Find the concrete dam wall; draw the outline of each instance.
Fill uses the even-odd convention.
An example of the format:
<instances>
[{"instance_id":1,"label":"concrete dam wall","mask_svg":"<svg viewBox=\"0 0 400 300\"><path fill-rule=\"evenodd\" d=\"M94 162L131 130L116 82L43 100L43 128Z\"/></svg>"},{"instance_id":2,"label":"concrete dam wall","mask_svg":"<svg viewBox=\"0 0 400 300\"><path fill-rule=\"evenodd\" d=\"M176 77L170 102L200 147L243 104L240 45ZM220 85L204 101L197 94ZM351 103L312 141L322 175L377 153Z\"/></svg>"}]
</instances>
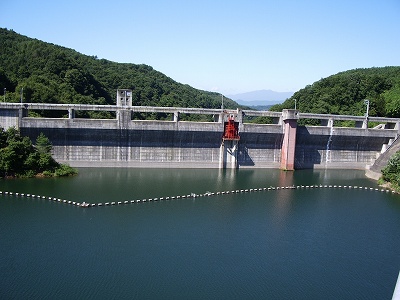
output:
<instances>
[{"instance_id":1,"label":"concrete dam wall","mask_svg":"<svg viewBox=\"0 0 400 300\"><path fill-rule=\"evenodd\" d=\"M355 118L356 124L365 124L362 117L302 114L292 109L284 113L231 110L214 110L182 108L166 108L103 106L33 104L19 104L1 103L0 108L0 125L4 128L12 126L18 127L23 135L29 136L33 141L42 132L48 137L53 145L53 155L56 160L75 166L88 167L100 166L115 167L155 167L226 168L244 167L293 169L310 168L332 168L365 169L374 162L377 158L398 135L398 119L375 119L383 124L374 129L364 127L356 128L333 127L333 119L344 119ZM135 110L148 112L161 111L171 113L174 117L174 121L132 120L132 114ZM80 119L74 117L74 110L110 110L116 112L116 119ZM69 111L69 118L36 118L26 117L29 109L56 109ZM179 113L209 114L216 117L214 122L188 122L179 120ZM223 137L228 118L232 118L238 125L238 136L232 139ZM273 118L275 124L256 124L243 122L244 116L261 116ZM297 126L297 121L302 118L311 118L320 119L324 126Z\"/></svg>"},{"instance_id":2,"label":"concrete dam wall","mask_svg":"<svg viewBox=\"0 0 400 300\"><path fill-rule=\"evenodd\" d=\"M299 126L297 132L295 163L295 168L299 169L304 168L323 168L360 169L364 169L373 164L387 145L392 142L392 138L387 131L384 135L381 129L344 128L332 127L317 127L311 126L303 127Z\"/></svg>"},{"instance_id":3,"label":"concrete dam wall","mask_svg":"<svg viewBox=\"0 0 400 300\"><path fill-rule=\"evenodd\" d=\"M63 119L47 120L32 118L24 118L21 129L21 133L34 139L42 132L49 138L53 145L53 156L60 161L67 162L73 166L94 166L145 167L179 167L202 168L219 168L221 161L221 147L223 128L222 123L188 122L158 121L131 121L127 128L120 128L117 121L111 120L82 120L76 119L72 121ZM282 133L279 126L272 126L275 132L256 132L255 128L245 127L251 132L243 132L237 151L237 162L239 166L274 167L279 167Z\"/></svg>"},{"instance_id":4,"label":"concrete dam wall","mask_svg":"<svg viewBox=\"0 0 400 300\"><path fill-rule=\"evenodd\" d=\"M50 139L53 145L55 158L76 166L90 166L94 164L103 166L140 167L179 167L180 165L190 167L218 167L221 136L221 125L216 124L154 121L141 121L131 122L127 128L120 128L118 122L113 120L53 120L46 122L46 126L35 119L31 119L23 121L22 134L33 137L42 132ZM56 128L55 123L63 126Z\"/></svg>"}]
</instances>

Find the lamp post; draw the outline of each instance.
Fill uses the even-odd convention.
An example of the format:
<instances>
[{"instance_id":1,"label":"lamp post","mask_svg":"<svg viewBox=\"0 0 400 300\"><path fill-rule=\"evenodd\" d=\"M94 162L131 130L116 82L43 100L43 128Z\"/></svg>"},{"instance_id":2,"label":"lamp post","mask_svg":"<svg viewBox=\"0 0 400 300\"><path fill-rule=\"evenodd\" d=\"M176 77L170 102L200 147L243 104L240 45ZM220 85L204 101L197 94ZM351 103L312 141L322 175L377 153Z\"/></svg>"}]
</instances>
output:
<instances>
[{"instance_id":1,"label":"lamp post","mask_svg":"<svg viewBox=\"0 0 400 300\"><path fill-rule=\"evenodd\" d=\"M223 110L224 105L223 100L224 102L224 97L222 93L221 95L222 99L221 110Z\"/></svg>"},{"instance_id":2,"label":"lamp post","mask_svg":"<svg viewBox=\"0 0 400 300\"><path fill-rule=\"evenodd\" d=\"M4 102L6 102L6 88L4 88Z\"/></svg>"},{"instance_id":3,"label":"lamp post","mask_svg":"<svg viewBox=\"0 0 400 300\"><path fill-rule=\"evenodd\" d=\"M295 110L297 110L297 99L294 99L295 106Z\"/></svg>"},{"instance_id":4,"label":"lamp post","mask_svg":"<svg viewBox=\"0 0 400 300\"><path fill-rule=\"evenodd\" d=\"M365 99L364 102L365 103L367 107L366 108L366 112L365 117L368 118L369 116L369 103L370 103L368 99Z\"/></svg>"},{"instance_id":5,"label":"lamp post","mask_svg":"<svg viewBox=\"0 0 400 300\"><path fill-rule=\"evenodd\" d=\"M21 88L20 101L22 105L23 102L23 88Z\"/></svg>"}]
</instances>

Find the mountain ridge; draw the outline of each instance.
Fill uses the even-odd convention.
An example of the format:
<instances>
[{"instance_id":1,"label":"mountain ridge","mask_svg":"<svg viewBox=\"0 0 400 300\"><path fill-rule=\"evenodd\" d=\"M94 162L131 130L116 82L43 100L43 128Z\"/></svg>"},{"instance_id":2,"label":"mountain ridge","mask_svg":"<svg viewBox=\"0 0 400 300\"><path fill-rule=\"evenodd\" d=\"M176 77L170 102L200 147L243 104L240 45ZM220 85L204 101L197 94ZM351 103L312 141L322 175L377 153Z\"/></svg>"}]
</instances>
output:
<instances>
[{"instance_id":1,"label":"mountain ridge","mask_svg":"<svg viewBox=\"0 0 400 300\"><path fill-rule=\"evenodd\" d=\"M115 93L118 88L132 89L132 101L134 105L143 106L167 106L213 108L219 108L221 104L220 93L200 90L186 84L180 83L147 65L128 63L119 63L82 54L72 49L31 38L4 28L0 28L0 88L4 89L4 102L19 102L22 94L24 100L36 103L106 104L113 105L116 101ZM228 108L236 108L241 106L227 97L224 101L224 106ZM92 117L103 117L99 114ZM88 111L89 115L94 113Z\"/></svg>"},{"instance_id":2,"label":"mountain ridge","mask_svg":"<svg viewBox=\"0 0 400 300\"><path fill-rule=\"evenodd\" d=\"M268 105L281 103L292 96L295 92L279 92L268 89L261 89L263 90L258 90L230 95L226 95L231 99L241 104L246 105Z\"/></svg>"}]
</instances>

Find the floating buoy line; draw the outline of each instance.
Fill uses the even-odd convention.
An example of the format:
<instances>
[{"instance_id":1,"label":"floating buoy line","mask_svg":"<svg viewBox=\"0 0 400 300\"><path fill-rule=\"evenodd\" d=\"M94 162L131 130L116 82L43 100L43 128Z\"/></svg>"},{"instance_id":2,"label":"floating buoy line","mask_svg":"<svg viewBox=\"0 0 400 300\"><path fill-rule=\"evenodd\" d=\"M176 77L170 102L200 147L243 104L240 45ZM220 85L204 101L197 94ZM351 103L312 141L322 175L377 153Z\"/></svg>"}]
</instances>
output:
<instances>
[{"instance_id":1,"label":"floating buoy line","mask_svg":"<svg viewBox=\"0 0 400 300\"><path fill-rule=\"evenodd\" d=\"M149 202L166 201L181 199L205 197L210 197L220 195L235 194L250 193L266 191L286 190L291 189L291 190L306 189L343 189L364 190L397 194L395 191L387 189L381 189L377 188L360 186L332 185L301 185L297 186L270 187L247 189L241 189L229 191L215 192L207 192L203 194L199 194L193 193L186 195L171 196L156 198L149 198L133 200L117 201L100 203L78 202L53 197L30 194L6 191L0 191L0 196L13 196L25 198L33 198L62 203L84 208L123 205L141 203Z\"/></svg>"}]
</instances>

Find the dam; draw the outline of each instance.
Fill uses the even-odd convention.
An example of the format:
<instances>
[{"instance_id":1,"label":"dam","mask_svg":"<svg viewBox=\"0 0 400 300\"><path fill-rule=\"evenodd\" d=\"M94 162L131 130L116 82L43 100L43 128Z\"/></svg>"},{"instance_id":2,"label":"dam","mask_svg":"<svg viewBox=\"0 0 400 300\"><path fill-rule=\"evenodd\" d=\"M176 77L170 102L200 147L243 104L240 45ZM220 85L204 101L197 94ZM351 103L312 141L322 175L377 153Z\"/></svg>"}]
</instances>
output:
<instances>
[{"instance_id":1,"label":"dam","mask_svg":"<svg viewBox=\"0 0 400 300\"><path fill-rule=\"evenodd\" d=\"M290 109L279 112L247 110L133 106L125 90L119 90L121 96L116 105L44 104L36 103L0 103L0 126L4 128L17 127L23 136L29 136L34 142L40 133L44 133L53 145L53 156L57 161L77 167L143 167L166 168L279 168L287 170L317 168L368 169L382 153L386 152L398 137L400 119L388 118L340 115L309 114ZM76 111L109 111L115 113L115 119L75 118ZM163 113L171 116L171 120L138 120L133 118L134 113ZM65 111L65 117L59 118L29 117L30 111L45 111L50 110ZM179 119L181 114L190 115L209 115L213 121L209 122L183 121ZM271 124L258 124L246 122L246 118L267 117L271 120ZM317 120L319 126L301 126L297 123L303 119ZM355 127L337 127L333 125L338 121L353 121ZM234 133L227 132L229 126L233 126ZM367 126L369 122L376 124L372 129Z\"/></svg>"}]
</instances>

